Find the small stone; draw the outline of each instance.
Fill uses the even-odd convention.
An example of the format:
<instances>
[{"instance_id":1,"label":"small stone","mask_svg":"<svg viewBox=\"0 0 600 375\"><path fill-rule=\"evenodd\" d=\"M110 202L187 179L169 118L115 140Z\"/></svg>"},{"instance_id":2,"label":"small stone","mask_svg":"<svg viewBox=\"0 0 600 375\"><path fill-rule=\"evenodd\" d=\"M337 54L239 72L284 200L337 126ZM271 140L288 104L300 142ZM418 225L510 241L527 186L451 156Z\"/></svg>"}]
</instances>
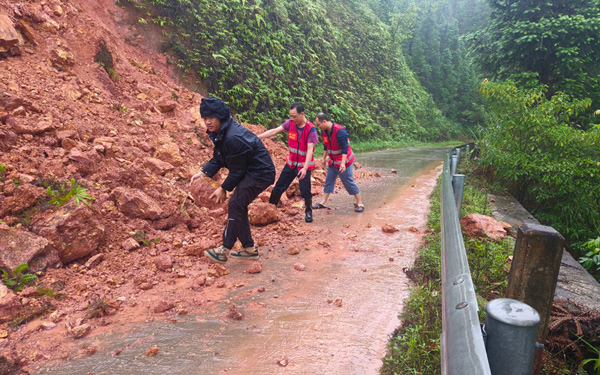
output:
<instances>
[{"instance_id":1,"label":"small stone","mask_svg":"<svg viewBox=\"0 0 600 375\"><path fill-rule=\"evenodd\" d=\"M159 349L157 345L154 345L154 346L147 350L146 349L145 356L149 356L148 357L156 355L158 353Z\"/></svg>"},{"instance_id":2,"label":"small stone","mask_svg":"<svg viewBox=\"0 0 600 375\"><path fill-rule=\"evenodd\" d=\"M50 330L56 327L56 324L53 322L42 322L40 326L41 329L44 330Z\"/></svg>"},{"instance_id":3,"label":"small stone","mask_svg":"<svg viewBox=\"0 0 600 375\"><path fill-rule=\"evenodd\" d=\"M300 253L300 252L299 248L295 245L293 245L289 247L288 252L289 255L295 255Z\"/></svg>"},{"instance_id":4,"label":"small stone","mask_svg":"<svg viewBox=\"0 0 600 375\"><path fill-rule=\"evenodd\" d=\"M333 303L336 307L342 307L342 299L338 297L338 298L335 299Z\"/></svg>"},{"instance_id":5,"label":"small stone","mask_svg":"<svg viewBox=\"0 0 600 375\"><path fill-rule=\"evenodd\" d=\"M153 312L156 313L161 313L169 310L175 307L175 305L171 302L165 301L161 301L153 308Z\"/></svg>"},{"instance_id":6,"label":"small stone","mask_svg":"<svg viewBox=\"0 0 600 375\"><path fill-rule=\"evenodd\" d=\"M294 269L295 269L299 271L305 271L306 266L303 264L299 263L295 263L294 265Z\"/></svg>"},{"instance_id":7,"label":"small stone","mask_svg":"<svg viewBox=\"0 0 600 375\"><path fill-rule=\"evenodd\" d=\"M389 224L386 224L382 226L382 231L385 233L393 233L399 231L397 228Z\"/></svg>"},{"instance_id":8,"label":"small stone","mask_svg":"<svg viewBox=\"0 0 600 375\"><path fill-rule=\"evenodd\" d=\"M81 324L81 325L74 327L71 331L74 338L81 338L88 334L91 330L91 327L87 324Z\"/></svg>"},{"instance_id":9,"label":"small stone","mask_svg":"<svg viewBox=\"0 0 600 375\"><path fill-rule=\"evenodd\" d=\"M253 263L248 267L247 272L250 274L262 273L262 268L261 264L257 263Z\"/></svg>"},{"instance_id":10,"label":"small stone","mask_svg":"<svg viewBox=\"0 0 600 375\"><path fill-rule=\"evenodd\" d=\"M124 249L127 251L132 251L140 247L140 245L138 241L133 238L129 238L123 242L122 245L123 249Z\"/></svg>"}]
</instances>

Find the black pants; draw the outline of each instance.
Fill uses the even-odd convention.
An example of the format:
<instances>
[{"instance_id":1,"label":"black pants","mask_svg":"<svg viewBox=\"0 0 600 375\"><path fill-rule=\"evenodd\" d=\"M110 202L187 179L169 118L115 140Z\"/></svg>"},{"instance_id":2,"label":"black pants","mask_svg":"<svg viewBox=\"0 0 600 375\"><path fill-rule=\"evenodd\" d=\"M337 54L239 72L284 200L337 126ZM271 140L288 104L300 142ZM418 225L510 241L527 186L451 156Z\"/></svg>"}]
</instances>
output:
<instances>
[{"instance_id":1,"label":"black pants","mask_svg":"<svg viewBox=\"0 0 600 375\"><path fill-rule=\"evenodd\" d=\"M248 216L248 206L255 198L269 186L262 183L258 183L247 175L246 175L239 184L230 198L228 206L228 220L223 235L223 246L228 249L234 248L235 242L239 239L244 248L254 247L254 242L252 238Z\"/></svg>"},{"instance_id":2,"label":"black pants","mask_svg":"<svg viewBox=\"0 0 600 375\"><path fill-rule=\"evenodd\" d=\"M283 169L272 191L281 194L283 194L287 189L296 177L298 176L299 172L298 168L291 168L286 164ZM307 199L312 198L311 187L311 170L307 170L305 177L301 180L299 180L299 185L302 198Z\"/></svg>"}]
</instances>

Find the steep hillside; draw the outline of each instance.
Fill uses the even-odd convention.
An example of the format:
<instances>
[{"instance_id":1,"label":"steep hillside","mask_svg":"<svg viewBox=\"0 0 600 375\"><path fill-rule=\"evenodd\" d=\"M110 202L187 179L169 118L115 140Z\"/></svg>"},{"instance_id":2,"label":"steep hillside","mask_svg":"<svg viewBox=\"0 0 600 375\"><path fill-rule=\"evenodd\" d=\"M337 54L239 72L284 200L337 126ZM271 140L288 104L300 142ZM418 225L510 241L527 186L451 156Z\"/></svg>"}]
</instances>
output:
<instances>
[{"instance_id":1,"label":"steep hillside","mask_svg":"<svg viewBox=\"0 0 600 375\"><path fill-rule=\"evenodd\" d=\"M150 319L164 311L191 313L203 308L188 291L201 291L205 299L216 293L215 279L227 273L226 267L209 265L202 257L203 250L218 244L226 217L224 205L209 204L202 207L193 203L188 180L213 153L197 110L202 96L176 84L177 76L157 50L149 28L142 34L133 27L129 13L110 0L90 1L24 1L0 0L0 267L11 274L18 265L26 262L39 279L23 291L12 291L0 284L0 373L30 370L43 361L69 358L77 337L102 331L106 326ZM283 237L302 236L307 231L294 225L303 218L297 204L299 192L292 188L283 203L281 218L276 225L253 229L260 243L281 243ZM287 152L283 144L269 140L265 142L280 169ZM324 179L323 169L314 172L314 190ZM259 208L251 212L251 220L259 220L265 211ZM265 130L262 126L245 125L257 134ZM81 355L91 354L92 349L79 348ZM369 172L361 172L357 178L370 176Z\"/></svg>"}]
</instances>

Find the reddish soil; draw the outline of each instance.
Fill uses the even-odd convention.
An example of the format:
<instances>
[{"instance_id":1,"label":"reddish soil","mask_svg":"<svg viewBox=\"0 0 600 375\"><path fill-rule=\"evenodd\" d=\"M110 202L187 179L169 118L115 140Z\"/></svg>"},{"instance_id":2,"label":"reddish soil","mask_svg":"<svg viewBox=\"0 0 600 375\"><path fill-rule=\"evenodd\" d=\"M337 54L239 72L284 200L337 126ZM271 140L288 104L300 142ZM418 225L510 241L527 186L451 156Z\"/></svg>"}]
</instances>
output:
<instances>
[{"instance_id":1,"label":"reddish soil","mask_svg":"<svg viewBox=\"0 0 600 375\"><path fill-rule=\"evenodd\" d=\"M151 36L161 32L149 26L138 30L136 18L110 0L88 1L26 1L0 0L0 31L13 27L19 37L18 44L5 48L0 44L0 162L5 168L0 176L0 230L32 233L35 224L56 221L57 211L46 204L47 198L40 182L77 180L94 199L89 209L82 205L71 213L85 238L90 227L101 228L102 235L84 244L91 249L82 256L48 251L47 264L35 270L38 276L37 286L52 290L58 297L42 296L35 286L20 292L6 291L0 298L11 298L12 318L0 323L1 371L28 371L46 362L70 358L75 348L81 355L93 354L95 348L78 344L77 335L90 336L138 322L159 319L173 319L174 314L196 314L206 310L209 302L223 298L234 285L226 278L229 268L212 264L202 257L202 250L219 243L226 217L224 206L198 207L190 194L189 178L211 157L212 147L198 112L202 89L189 84L193 77L182 80ZM279 221L266 226L252 228L259 245L271 249L297 243L319 246L319 228L304 223L301 203L297 186L292 186L283 200ZM141 217L120 203L119 188L150 198L149 206L159 205L152 217ZM287 151L283 144L267 139L266 145L279 169L283 166ZM112 72L96 62L104 44L113 62ZM313 191L321 191L324 174L322 166L314 173ZM382 175L360 170L354 174L359 182L376 179ZM265 131L262 126L244 124L254 133ZM34 235L58 245L39 229Z\"/></svg>"}]
</instances>

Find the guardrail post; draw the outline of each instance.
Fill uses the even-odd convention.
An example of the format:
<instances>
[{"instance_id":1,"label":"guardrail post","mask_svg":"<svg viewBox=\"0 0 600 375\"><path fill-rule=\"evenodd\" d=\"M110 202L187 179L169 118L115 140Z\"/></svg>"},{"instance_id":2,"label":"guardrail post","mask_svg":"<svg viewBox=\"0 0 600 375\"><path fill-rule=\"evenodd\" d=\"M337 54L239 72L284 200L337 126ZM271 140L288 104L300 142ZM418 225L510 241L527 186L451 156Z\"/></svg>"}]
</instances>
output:
<instances>
[{"instance_id":1,"label":"guardrail post","mask_svg":"<svg viewBox=\"0 0 600 375\"><path fill-rule=\"evenodd\" d=\"M450 174L452 177L456 172L459 160L459 155L453 152L453 153L451 156L451 160L450 167L451 165Z\"/></svg>"},{"instance_id":2,"label":"guardrail post","mask_svg":"<svg viewBox=\"0 0 600 375\"><path fill-rule=\"evenodd\" d=\"M461 214L462 202L464 190L465 180L465 175L461 174L456 174L452 176L452 185L457 211L460 220Z\"/></svg>"},{"instance_id":3,"label":"guardrail post","mask_svg":"<svg viewBox=\"0 0 600 375\"><path fill-rule=\"evenodd\" d=\"M486 314L486 323L485 327L487 335L486 350L492 375L532 375L536 346L536 337L540 321L540 316L536 310L527 304L513 299L499 298L488 303L485 308Z\"/></svg>"},{"instance_id":4,"label":"guardrail post","mask_svg":"<svg viewBox=\"0 0 600 375\"><path fill-rule=\"evenodd\" d=\"M556 287L561 261L564 244L564 237L552 227L535 224L524 224L519 227L507 288L506 297L522 301L533 307L541 316L541 324L538 330L537 341L543 343L545 339Z\"/></svg>"}]
</instances>

